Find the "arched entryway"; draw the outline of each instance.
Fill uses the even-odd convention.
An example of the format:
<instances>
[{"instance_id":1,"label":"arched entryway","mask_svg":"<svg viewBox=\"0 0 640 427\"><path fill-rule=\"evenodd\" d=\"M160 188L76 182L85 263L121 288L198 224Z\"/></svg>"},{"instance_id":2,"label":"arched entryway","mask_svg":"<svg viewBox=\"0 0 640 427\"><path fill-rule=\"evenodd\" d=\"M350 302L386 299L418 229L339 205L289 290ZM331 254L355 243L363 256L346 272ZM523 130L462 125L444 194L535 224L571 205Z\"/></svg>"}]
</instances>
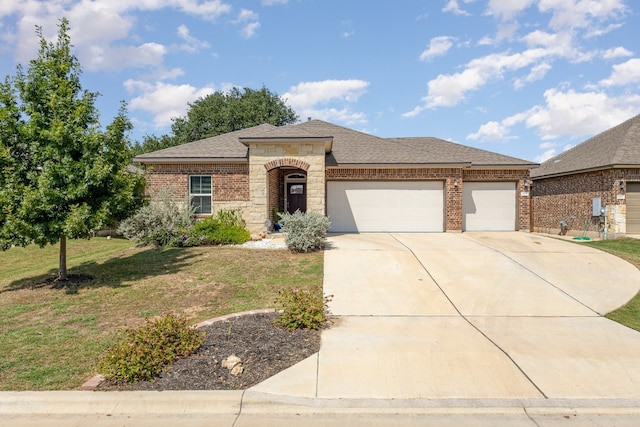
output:
<instances>
[{"instance_id":1,"label":"arched entryway","mask_svg":"<svg viewBox=\"0 0 640 427\"><path fill-rule=\"evenodd\" d=\"M308 164L296 159L289 159L285 158L276 160L266 163L267 173L268 196L267 201L269 212L268 218L275 222L279 221L278 212L286 212L293 213L297 210L303 212L307 212L307 176Z\"/></svg>"}]
</instances>

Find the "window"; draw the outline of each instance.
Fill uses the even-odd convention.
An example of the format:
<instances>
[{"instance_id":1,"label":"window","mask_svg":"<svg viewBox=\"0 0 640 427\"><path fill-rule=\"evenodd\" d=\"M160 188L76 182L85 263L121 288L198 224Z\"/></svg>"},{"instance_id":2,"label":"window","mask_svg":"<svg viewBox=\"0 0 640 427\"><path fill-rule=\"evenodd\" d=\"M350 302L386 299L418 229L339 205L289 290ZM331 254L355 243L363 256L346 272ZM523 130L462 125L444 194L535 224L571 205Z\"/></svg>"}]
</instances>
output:
<instances>
[{"instance_id":1,"label":"window","mask_svg":"<svg viewBox=\"0 0 640 427\"><path fill-rule=\"evenodd\" d=\"M190 202L195 214L212 214L212 187L211 176L190 176L189 183L189 194Z\"/></svg>"},{"instance_id":2,"label":"window","mask_svg":"<svg viewBox=\"0 0 640 427\"><path fill-rule=\"evenodd\" d=\"M301 184L290 185L290 194L294 195L295 194L304 194L304 186Z\"/></svg>"}]
</instances>

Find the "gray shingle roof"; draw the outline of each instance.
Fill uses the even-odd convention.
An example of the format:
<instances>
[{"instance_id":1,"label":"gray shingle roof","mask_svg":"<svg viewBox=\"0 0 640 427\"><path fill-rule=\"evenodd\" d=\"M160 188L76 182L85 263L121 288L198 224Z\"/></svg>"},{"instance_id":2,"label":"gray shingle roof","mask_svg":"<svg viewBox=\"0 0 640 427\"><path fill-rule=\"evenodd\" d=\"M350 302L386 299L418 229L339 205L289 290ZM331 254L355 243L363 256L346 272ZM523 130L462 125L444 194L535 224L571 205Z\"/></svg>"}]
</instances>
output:
<instances>
[{"instance_id":1,"label":"gray shingle roof","mask_svg":"<svg viewBox=\"0 0 640 427\"><path fill-rule=\"evenodd\" d=\"M582 143L542 163L540 167L531 171L531 178L540 178L608 168L619 166L640 166L640 114L626 121L589 139Z\"/></svg>"},{"instance_id":2,"label":"gray shingle roof","mask_svg":"<svg viewBox=\"0 0 640 427\"><path fill-rule=\"evenodd\" d=\"M160 150L135 157L133 161L145 163L168 161L187 161L195 159L201 160L210 159L247 159L248 153L248 148L239 142L239 138L257 133L261 133L271 129L276 129L276 127L269 124L263 124L261 125L204 139L181 145Z\"/></svg>"},{"instance_id":3,"label":"gray shingle roof","mask_svg":"<svg viewBox=\"0 0 640 427\"><path fill-rule=\"evenodd\" d=\"M433 165L535 167L535 163L434 138L383 138L318 120L312 120L302 123L280 127L262 125L138 156L134 159L143 163L167 161L171 159L175 161L234 158L247 158L247 147L239 141L254 138L260 139L297 138L333 138L332 151L327 154L326 162L328 166L354 165Z\"/></svg>"}]
</instances>

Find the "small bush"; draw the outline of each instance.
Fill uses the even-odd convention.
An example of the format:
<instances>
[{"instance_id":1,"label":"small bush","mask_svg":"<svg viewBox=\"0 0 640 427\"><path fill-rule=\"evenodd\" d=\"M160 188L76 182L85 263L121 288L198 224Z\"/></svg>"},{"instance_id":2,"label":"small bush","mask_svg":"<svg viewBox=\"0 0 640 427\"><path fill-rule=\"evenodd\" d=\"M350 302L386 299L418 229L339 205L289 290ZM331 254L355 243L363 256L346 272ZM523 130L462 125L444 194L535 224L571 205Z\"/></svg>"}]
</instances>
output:
<instances>
[{"instance_id":1,"label":"small bush","mask_svg":"<svg viewBox=\"0 0 640 427\"><path fill-rule=\"evenodd\" d=\"M158 199L141 208L132 216L122 221L117 231L128 239L144 245L169 246L192 246L199 243L189 239L189 232L194 222L193 212L189 205L177 203L165 195L161 195Z\"/></svg>"},{"instance_id":2,"label":"small bush","mask_svg":"<svg viewBox=\"0 0 640 427\"><path fill-rule=\"evenodd\" d=\"M298 209L294 214L284 213L279 214L282 226L282 231L288 233L285 242L290 250L297 252L306 252L323 248L330 223L328 218L316 212L301 213Z\"/></svg>"},{"instance_id":3,"label":"small bush","mask_svg":"<svg viewBox=\"0 0 640 427\"><path fill-rule=\"evenodd\" d=\"M276 319L276 323L289 329L320 329L325 323L329 313L328 308L328 304L331 300L331 296L324 296L321 289L307 290L294 289L280 291L279 296L276 302L278 308L283 309L283 314Z\"/></svg>"},{"instance_id":4,"label":"small bush","mask_svg":"<svg viewBox=\"0 0 640 427\"><path fill-rule=\"evenodd\" d=\"M204 334L189 327L185 318L168 312L163 316L154 320L147 320L141 327L127 330L125 338L113 347L109 348L99 365L99 370L105 378L119 383L153 379L177 358L186 356L196 351L204 341Z\"/></svg>"},{"instance_id":5,"label":"small bush","mask_svg":"<svg viewBox=\"0 0 640 427\"><path fill-rule=\"evenodd\" d=\"M244 223L238 211L234 210L221 210L217 215L206 218L196 223L190 233L191 237L194 241L198 241L202 244L241 244L250 240L250 234L244 227Z\"/></svg>"}]
</instances>

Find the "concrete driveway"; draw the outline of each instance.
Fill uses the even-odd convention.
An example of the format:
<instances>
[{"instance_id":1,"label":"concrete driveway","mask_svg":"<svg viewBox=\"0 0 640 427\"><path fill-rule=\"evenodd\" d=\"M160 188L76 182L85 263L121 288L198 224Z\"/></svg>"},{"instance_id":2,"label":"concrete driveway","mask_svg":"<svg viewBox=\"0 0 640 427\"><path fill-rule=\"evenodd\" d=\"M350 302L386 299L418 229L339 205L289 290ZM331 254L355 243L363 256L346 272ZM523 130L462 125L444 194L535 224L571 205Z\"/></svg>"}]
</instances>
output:
<instances>
[{"instance_id":1,"label":"concrete driveway","mask_svg":"<svg viewBox=\"0 0 640 427\"><path fill-rule=\"evenodd\" d=\"M627 262L585 246L532 234L513 233L372 234L337 235L330 237L325 257L324 291L334 296L329 308L336 317L334 326L323 332L320 353L249 390L246 398L287 396L291 398L334 401L380 399L401 400L484 399L510 399L517 402L607 399L640 399L640 334L600 316L627 302L640 289L640 272Z\"/></svg>"}]
</instances>

